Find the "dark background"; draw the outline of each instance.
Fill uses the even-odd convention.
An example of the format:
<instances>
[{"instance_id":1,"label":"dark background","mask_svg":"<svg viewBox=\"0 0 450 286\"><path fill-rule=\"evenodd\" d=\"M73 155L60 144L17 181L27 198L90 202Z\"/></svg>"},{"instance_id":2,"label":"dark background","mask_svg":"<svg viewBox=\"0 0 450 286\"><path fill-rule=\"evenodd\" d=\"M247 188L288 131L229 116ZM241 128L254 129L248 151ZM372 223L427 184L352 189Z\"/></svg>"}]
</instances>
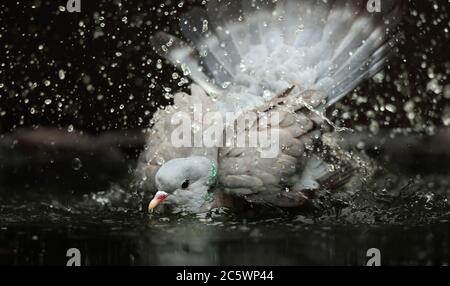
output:
<instances>
[{"instance_id":1,"label":"dark background","mask_svg":"<svg viewBox=\"0 0 450 286\"><path fill-rule=\"evenodd\" d=\"M188 87L188 83L179 87L181 72L176 80L171 77L176 71L164 62L158 63L158 58L151 49L149 38L155 31L164 30L177 35L178 26L177 17L194 5L203 6L201 1L168 0L164 1L82 1L81 13L69 13L59 9L66 6L66 0L49 1L35 0L31 1L1 1L0 11L0 133L6 133L22 127L40 125L87 131L94 134L109 130L146 128L155 109L168 103L170 94ZM400 126L433 133L433 125L442 126L446 117L445 106L449 104L450 90L448 75L450 67L448 2L414 0L409 2L401 28L404 34L398 54L390 60L385 70L384 80L366 80L333 114L333 119L339 123L354 126L355 121L365 126L376 124L390 128ZM405 110L405 103L409 100L414 102L413 109ZM383 109L387 103L397 107L394 112ZM60 70L65 72L64 80L59 78Z\"/></svg>"}]
</instances>

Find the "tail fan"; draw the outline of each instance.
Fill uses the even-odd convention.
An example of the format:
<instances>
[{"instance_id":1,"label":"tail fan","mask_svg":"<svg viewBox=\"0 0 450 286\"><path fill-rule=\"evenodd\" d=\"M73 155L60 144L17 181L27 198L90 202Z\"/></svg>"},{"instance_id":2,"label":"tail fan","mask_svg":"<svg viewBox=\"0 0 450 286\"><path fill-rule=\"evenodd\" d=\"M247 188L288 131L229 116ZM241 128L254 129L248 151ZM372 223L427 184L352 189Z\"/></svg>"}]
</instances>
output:
<instances>
[{"instance_id":1,"label":"tail fan","mask_svg":"<svg viewBox=\"0 0 450 286\"><path fill-rule=\"evenodd\" d=\"M302 89L319 89L327 94L327 106L332 105L352 90L363 80L372 76L379 71L396 44L395 30L399 22L404 0L381 0L381 12L368 12L367 0L334 1L330 0L319 1L307 0L245 0L241 1L209 0L206 9L195 8L181 18L181 32L193 45L195 49L175 38L164 33L159 33L154 36L153 45L160 54L173 63L188 70L192 79L210 93L222 93L230 96L240 94L237 98L241 105L250 104L256 99L268 100L280 92L294 85Z\"/></svg>"}]
</instances>

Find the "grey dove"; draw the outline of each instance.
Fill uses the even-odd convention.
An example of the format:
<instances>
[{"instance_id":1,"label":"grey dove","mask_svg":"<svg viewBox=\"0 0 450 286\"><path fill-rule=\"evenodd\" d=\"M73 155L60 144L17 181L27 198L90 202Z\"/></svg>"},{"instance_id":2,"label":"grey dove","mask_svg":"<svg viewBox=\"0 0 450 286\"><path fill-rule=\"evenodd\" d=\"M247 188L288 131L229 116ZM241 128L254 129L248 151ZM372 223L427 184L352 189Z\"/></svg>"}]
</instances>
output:
<instances>
[{"instance_id":1,"label":"grey dove","mask_svg":"<svg viewBox=\"0 0 450 286\"><path fill-rule=\"evenodd\" d=\"M145 150L141 156L137 172L146 191L155 193L148 210L164 205L174 212L203 212L218 206L232 206L236 200L258 205L291 208L302 207L308 199L307 192L345 182L350 177L346 170L340 170L340 176L335 176L336 168L323 160L314 147L320 138L322 127L328 121L323 114L365 79L379 72L388 56L393 52L398 39L396 28L400 20L403 1L382 0L381 12L373 11L366 1L300 1L293 0L265 1L261 0L233 1L209 0L205 9L194 8L180 19L180 29L189 44L162 31L153 36L152 41L155 50L193 80L189 93L175 93L173 104L159 110L154 115ZM242 137L249 141L252 137L268 139L265 146L244 146L236 143ZM204 138L209 128L217 131L208 134L217 145L196 144L195 138ZM185 133L182 139L174 135L181 127L183 118L188 122L189 134ZM264 148L276 141L276 151L270 156L264 156ZM215 121L199 115L216 114ZM233 114L232 120L226 120L229 113ZM174 144L174 138L185 144ZM233 127L235 132L225 132Z\"/></svg>"}]
</instances>

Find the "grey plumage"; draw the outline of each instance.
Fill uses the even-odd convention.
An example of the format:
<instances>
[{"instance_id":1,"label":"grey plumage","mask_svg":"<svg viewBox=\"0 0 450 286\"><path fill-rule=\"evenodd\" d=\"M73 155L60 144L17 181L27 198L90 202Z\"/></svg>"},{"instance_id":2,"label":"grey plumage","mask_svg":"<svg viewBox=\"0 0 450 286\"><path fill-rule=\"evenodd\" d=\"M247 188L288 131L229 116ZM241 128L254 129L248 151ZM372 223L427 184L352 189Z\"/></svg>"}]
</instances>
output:
<instances>
[{"instance_id":1,"label":"grey plumage","mask_svg":"<svg viewBox=\"0 0 450 286\"><path fill-rule=\"evenodd\" d=\"M396 38L392 36L399 21L402 1L383 1L382 13L369 13L366 9L366 1L265 1L261 0L237 1L209 0L206 11L196 8L181 18L181 31L193 44L188 44L165 33L159 33L153 37L155 50L179 67L195 81L190 94L176 94L173 105L157 112L154 117L154 124L148 138L147 146L138 169L149 189L155 190L155 178L160 167L174 158L189 158L195 156L204 156L218 171L220 190L230 195L242 198L250 202L286 207L301 206L305 200L302 190L319 188L320 178L330 177L328 173L334 170L311 152L315 141L320 138L320 125L324 122L321 112L343 97L364 79L371 76L381 68L387 55L391 52ZM280 142L280 151L275 158L262 158L257 148L224 147L220 148L177 148L171 145L170 135L173 130L168 121L176 111L185 110L193 118L195 103L201 103L204 109L221 113L238 112L237 121L248 112L256 112L259 118L273 112L280 114L277 126ZM248 126L249 131L258 133L274 126L267 124L259 124L257 119ZM197 201L196 190L187 189Z\"/></svg>"}]
</instances>

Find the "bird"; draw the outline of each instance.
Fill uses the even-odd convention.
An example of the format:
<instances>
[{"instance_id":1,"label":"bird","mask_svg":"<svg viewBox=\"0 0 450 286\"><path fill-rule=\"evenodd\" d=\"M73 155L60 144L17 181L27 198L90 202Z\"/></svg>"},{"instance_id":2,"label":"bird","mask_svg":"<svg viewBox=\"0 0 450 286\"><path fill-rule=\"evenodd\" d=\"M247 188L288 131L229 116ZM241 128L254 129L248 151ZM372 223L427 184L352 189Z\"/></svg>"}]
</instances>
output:
<instances>
[{"instance_id":1,"label":"bird","mask_svg":"<svg viewBox=\"0 0 450 286\"><path fill-rule=\"evenodd\" d=\"M136 169L142 187L154 196L147 207L149 211L164 207L175 213L201 213L220 206L237 206L239 202L278 208L301 208L309 199L309 195L320 188L331 188L344 184L352 175L351 167L328 162L317 148L324 127L333 123L323 115L362 82L378 73L384 66L387 58L394 53L400 38L398 29L404 4L401 0L383 0L378 10L369 9L372 1L252 0L237 1L209 0L205 7L196 7L180 17L180 30L184 40L161 31L151 37L152 46L157 53L182 71L183 75L191 78L190 93L180 92L174 95L173 103L157 110L153 116L147 142ZM227 113L233 113L234 117L221 126L214 140L231 144L212 146L174 144L173 135L179 127L172 123L185 117L193 131L191 135L205 136L205 129L216 127L215 123L197 117L206 113L215 113L224 119ZM264 157L261 148L236 146L236 136L245 133L260 136L265 132L274 132L279 140L275 156ZM226 130L247 120L248 124L228 136Z\"/></svg>"}]
</instances>

